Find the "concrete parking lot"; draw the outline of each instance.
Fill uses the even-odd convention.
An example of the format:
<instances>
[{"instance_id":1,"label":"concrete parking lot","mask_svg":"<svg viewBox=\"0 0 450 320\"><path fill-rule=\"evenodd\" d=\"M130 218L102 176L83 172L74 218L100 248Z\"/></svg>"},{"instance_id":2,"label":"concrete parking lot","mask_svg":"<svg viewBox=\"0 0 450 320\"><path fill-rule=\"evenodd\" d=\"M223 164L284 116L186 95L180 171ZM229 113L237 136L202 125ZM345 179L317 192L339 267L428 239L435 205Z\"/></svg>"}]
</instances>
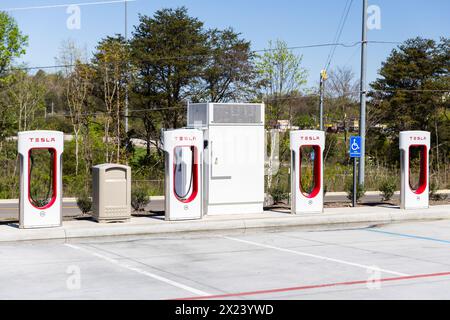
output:
<instances>
[{"instance_id":1,"label":"concrete parking lot","mask_svg":"<svg viewBox=\"0 0 450 320\"><path fill-rule=\"evenodd\" d=\"M29 242L0 244L0 299L178 299L182 298L213 299L450 299L450 220L440 221L416 222L347 230L299 231L292 229L274 231L234 232L126 238L86 239L67 242Z\"/></svg>"}]
</instances>

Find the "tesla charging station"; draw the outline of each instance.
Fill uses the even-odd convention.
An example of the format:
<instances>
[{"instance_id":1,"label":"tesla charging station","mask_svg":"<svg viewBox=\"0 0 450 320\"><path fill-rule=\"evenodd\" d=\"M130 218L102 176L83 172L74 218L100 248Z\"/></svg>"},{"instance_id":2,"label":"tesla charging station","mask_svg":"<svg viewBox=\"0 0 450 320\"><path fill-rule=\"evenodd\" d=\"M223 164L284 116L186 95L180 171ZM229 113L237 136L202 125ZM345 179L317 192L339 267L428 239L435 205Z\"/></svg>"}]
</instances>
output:
<instances>
[{"instance_id":1,"label":"tesla charging station","mask_svg":"<svg viewBox=\"0 0 450 320\"><path fill-rule=\"evenodd\" d=\"M18 150L20 157L20 185L19 228L36 228L61 226L62 222L62 161L61 161L64 145L64 137L62 132L52 131L29 131L18 133Z\"/></svg>"},{"instance_id":2,"label":"tesla charging station","mask_svg":"<svg viewBox=\"0 0 450 320\"><path fill-rule=\"evenodd\" d=\"M203 150L204 144L202 130L194 129L178 129L164 132L163 140L165 155L165 202L166 220L177 220L202 219L202 172Z\"/></svg>"},{"instance_id":3,"label":"tesla charging station","mask_svg":"<svg viewBox=\"0 0 450 320\"><path fill-rule=\"evenodd\" d=\"M323 154L325 143L325 134L323 131L311 130L290 131L291 165L291 210L292 214L310 213L319 213L323 212ZM308 162L313 167L308 172Z\"/></svg>"},{"instance_id":4,"label":"tesla charging station","mask_svg":"<svg viewBox=\"0 0 450 320\"><path fill-rule=\"evenodd\" d=\"M404 132L400 132L400 136L401 172L401 208L405 209L428 208L429 204L429 157L428 157L430 149L430 133L423 131L406 131ZM418 165L418 170L413 169L414 165Z\"/></svg>"}]
</instances>

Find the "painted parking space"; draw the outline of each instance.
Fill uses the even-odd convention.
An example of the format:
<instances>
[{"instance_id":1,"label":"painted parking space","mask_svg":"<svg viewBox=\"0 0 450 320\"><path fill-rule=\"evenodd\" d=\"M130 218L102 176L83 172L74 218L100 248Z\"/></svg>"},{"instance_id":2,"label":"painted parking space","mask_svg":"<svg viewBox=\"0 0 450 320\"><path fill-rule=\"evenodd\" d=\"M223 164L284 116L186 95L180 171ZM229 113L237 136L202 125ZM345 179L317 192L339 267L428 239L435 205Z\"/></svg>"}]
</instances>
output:
<instances>
[{"instance_id":1,"label":"painted parking space","mask_svg":"<svg viewBox=\"0 0 450 320\"><path fill-rule=\"evenodd\" d=\"M448 221L435 221L429 224L420 222L376 227L378 228L329 231L300 231L292 230L265 232L261 231L229 234L193 234L181 236L167 236L79 240L68 243L46 242L0 244L0 299L22 298L27 299L177 299L181 298L216 299L402 299L417 298L450 299L450 294L447 289L450 282L450 252L446 237L450 229Z\"/></svg>"}]
</instances>

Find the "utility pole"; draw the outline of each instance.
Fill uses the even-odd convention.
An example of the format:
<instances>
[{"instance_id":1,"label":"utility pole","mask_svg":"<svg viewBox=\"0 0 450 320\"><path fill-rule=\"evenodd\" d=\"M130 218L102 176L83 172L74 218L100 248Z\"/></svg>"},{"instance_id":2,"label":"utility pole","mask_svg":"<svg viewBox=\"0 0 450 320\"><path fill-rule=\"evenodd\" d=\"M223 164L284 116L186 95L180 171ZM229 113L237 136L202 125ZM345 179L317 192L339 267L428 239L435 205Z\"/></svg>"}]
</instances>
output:
<instances>
[{"instance_id":1,"label":"utility pole","mask_svg":"<svg viewBox=\"0 0 450 320\"><path fill-rule=\"evenodd\" d=\"M366 80L367 50L367 0L363 0L362 29L361 54L361 67L360 90L360 119L359 128L361 139L361 157L359 163L359 176L358 183L363 186L365 181L365 147L366 125Z\"/></svg>"},{"instance_id":2,"label":"utility pole","mask_svg":"<svg viewBox=\"0 0 450 320\"><path fill-rule=\"evenodd\" d=\"M128 88L128 82L129 78L128 71L128 61L126 61L126 73L125 94L125 133L127 134L129 130L128 123L128 109L129 105ZM125 8L124 9L124 14L125 38L126 45L128 45L128 37L127 16L127 2L129 1L125 1L124 4Z\"/></svg>"},{"instance_id":3,"label":"utility pole","mask_svg":"<svg viewBox=\"0 0 450 320\"><path fill-rule=\"evenodd\" d=\"M324 129L323 117L324 107L324 90L325 80L327 80L327 75L326 70L322 70L320 74L320 101L319 112L320 130L323 131Z\"/></svg>"}]
</instances>

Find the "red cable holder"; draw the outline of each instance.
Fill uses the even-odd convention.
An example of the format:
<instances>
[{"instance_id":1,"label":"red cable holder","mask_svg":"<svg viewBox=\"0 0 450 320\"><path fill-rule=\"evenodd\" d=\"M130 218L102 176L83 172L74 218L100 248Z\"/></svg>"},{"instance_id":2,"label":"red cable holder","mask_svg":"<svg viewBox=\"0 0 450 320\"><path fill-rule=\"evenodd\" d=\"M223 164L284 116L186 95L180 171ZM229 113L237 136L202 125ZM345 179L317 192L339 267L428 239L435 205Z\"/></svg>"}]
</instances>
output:
<instances>
[{"instance_id":1,"label":"red cable holder","mask_svg":"<svg viewBox=\"0 0 450 320\"><path fill-rule=\"evenodd\" d=\"M173 190L174 194L178 201L179 201L186 204L190 203L196 199L198 192L198 187L199 183L198 178L199 161L198 156L198 150L196 146L190 145L185 145L183 146L176 146L173 151L175 155L175 149L181 147L186 147L193 148L194 150L194 162L192 167L193 171L193 189L192 193L189 198L185 199L180 198L177 193L175 189L175 178L176 166L174 162L173 166Z\"/></svg>"},{"instance_id":2,"label":"red cable holder","mask_svg":"<svg viewBox=\"0 0 450 320\"><path fill-rule=\"evenodd\" d=\"M408 174L409 186L411 190L416 194L420 195L420 194L424 193L427 187L428 179L427 173L428 163L428 154L426 145L411 145L409 148L408 171L407 169ZM411 174L410 170L411 168L411 148L420 148L420 163L419 184L416 190L411 184L411 178L410 180Z\"/></svg>"},{"instance_id":3,"label":"red cable holder","mask_svg":"<svg viewBox=\"0 0 450 320\"><path fill-rule=\"evenodd\" d=\"M56 200L57 196L57 152L55 148L47 148L43 147L39 148L33 148L29 149L28 154L28 199L31 205L35 208L39 210L44 210L49 208L52 207ZM31 188L30 190L31 179L30 175L31 163L30 159L32 150L39 150L37 149L53 151L52 152L53 160L53 164L52 168L53 172L52 177L52 198L50 202L46 205L42 207L37 207L33 202L31 195Z\"/></svg>"},{"instance_id":4,"label":"red cable holder","mask_svg":"<svg viewBox=\"0 0 450 320\"><path fill-rule=\"evenodd\" d=\"M321 150L320 146L316 145L302 145L299 149L299 188L301 193L306 197L310 199L316 197L319 193L321 189ZM301 178L302 150L303 147L312 147L315 155L314 162L313 177L314 187L310 193L305 192L302 187Z\"/></svg>"}]
</instances>

